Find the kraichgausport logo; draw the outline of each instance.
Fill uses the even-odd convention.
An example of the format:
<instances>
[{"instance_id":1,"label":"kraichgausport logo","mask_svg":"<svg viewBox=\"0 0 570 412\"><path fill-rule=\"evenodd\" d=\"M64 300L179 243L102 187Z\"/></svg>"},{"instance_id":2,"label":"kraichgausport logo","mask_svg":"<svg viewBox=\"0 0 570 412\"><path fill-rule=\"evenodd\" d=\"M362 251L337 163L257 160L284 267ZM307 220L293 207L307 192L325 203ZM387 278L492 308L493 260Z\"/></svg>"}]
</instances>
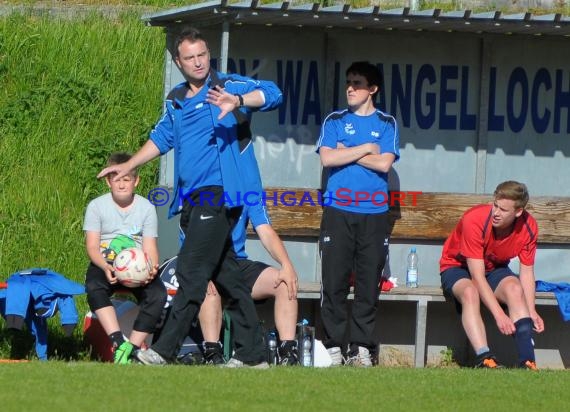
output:
<instances>
[{"instance_id":1,"label":"kraichgausport logo","mask_svg":"<svg viewBox=\"0 0 570 412\"><path fill-rule=\"evenodd\" d=\"M198 193L198 200L191 192L180 196L181 200L185 200L192 206L218 206L227 205L232 207L241 206L255 206L260 204L264 206L283 206L287 207L302 206L348 206L371 205L379 207L388 206L392 207L396 205L405 206L417 206L418 198L423 192L419 191L391 191L387 192L381 191L374 192L364 191L354 191L348 188L340 188L333 192L329 191L325 192L311 190L299 191L258 191L237 192L232 196L225 192L216 202L214 192L202 191ZM147 197L154 206L164 206L169 203L170 197L168 189L159 187L150 190Z\"/></svg>"}]
</instances>

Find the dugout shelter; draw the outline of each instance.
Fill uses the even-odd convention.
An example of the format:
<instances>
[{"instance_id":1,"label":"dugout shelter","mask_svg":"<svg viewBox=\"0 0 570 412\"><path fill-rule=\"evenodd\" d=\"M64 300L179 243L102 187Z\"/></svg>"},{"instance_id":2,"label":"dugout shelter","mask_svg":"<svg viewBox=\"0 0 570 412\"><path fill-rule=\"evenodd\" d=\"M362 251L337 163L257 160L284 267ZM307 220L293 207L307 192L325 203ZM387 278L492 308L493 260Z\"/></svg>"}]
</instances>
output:
<instances>
[{"instance_id":1,"label":"dugout shelter","mask_svg":"<svg viewBox=\"0 0 570 412\"><path fill-rule=\"evenodd\" d=\"M184 26L191 25L201 29L209 40L214 68L275 81L284 92L284 103L279 110L254 116L252 123L255 149L265 187L319 189L323 173L314 147L325 115L334 109L344 107L344 72L351 62L364 59L378 65L384 75L384 85L375 103L383 110L395 116L399 125L401 156L390 177L390 190L484 195L491 194L499 182L512 179L527 183L531 196L570 198L570 64L570 17L558 14L536 15L529 13L507 14L497 11L478 13L467 10L444 12L437 9L417 11L410 8L386 9L381 6L356 8L343 4L326 7L317 3L301 4L286 2L263 4L256 0L243 2L211 1L142 16L147 25L163 27L166 36L164 93L183 80L174 63L170 51L175 34ZM443 241L426 238L422 240L392 240L388 272L404 283L406 256L411 246L416 246L420 259L420 284L439 287L438 261ZM551 282L567 282L570 276L570 213L566 207L559 222L561 238L539 246L536 263L536 278ZM321 279L317 240L288 236L283 239L302 281L315 282ZM177 220L166 220L167 207L159 209L161 256L170 256L177 251ZM569 343L570 335L563 327L544 345L553 350L552 363L570 364L570 354L560 353L556 347L562 342ZM160 185L172 189L172 154L161 158ZM252 258L272 262L253 236L246 249Z\"/></svg>"}]
</instances>

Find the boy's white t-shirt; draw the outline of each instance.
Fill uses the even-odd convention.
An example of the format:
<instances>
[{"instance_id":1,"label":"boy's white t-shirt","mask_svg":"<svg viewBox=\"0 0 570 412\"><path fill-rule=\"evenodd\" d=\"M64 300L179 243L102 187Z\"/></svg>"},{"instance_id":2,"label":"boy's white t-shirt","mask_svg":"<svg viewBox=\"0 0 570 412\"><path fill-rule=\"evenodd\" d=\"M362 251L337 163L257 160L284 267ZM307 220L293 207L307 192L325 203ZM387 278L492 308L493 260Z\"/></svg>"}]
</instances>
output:
<instances>
[{"instance_id":1,"label":"boy's white t-shirt","mask_svg":"<svg viewBox=\"0 0 570 412\"><path fill-rule=\"evenodd\" d=\"M108 262L112 262L118 253L125 248L136 247L142 248L142 237L158 237L158 221L155 208L145 197L135 194L134 203L128 211L121 211L113 200L111 192L95 198L88 204L85 215L83 231L99 232L101 237L100 248L102 254Z\"/></svg>"}]
</instances>

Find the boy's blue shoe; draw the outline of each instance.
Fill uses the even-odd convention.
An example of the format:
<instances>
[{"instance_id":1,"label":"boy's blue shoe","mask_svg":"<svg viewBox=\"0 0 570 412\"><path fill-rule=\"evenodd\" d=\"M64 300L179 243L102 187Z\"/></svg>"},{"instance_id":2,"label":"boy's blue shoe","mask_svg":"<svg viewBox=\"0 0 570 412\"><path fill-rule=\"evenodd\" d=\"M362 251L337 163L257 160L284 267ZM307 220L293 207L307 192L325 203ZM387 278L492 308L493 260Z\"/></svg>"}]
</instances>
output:
<instances>
[{"instance_id":1,"label":"boy's blue shoe","mask_svg":"<svg viewBox=\"0 0 570 412\"><path fill-rule=\"evenodd\" d=\"M134 347L129 341L124 341L119 347L115 348L114 355L114 364L127 364L131 363L131 355L133 351Z\"/></svg>"}]
</instances>

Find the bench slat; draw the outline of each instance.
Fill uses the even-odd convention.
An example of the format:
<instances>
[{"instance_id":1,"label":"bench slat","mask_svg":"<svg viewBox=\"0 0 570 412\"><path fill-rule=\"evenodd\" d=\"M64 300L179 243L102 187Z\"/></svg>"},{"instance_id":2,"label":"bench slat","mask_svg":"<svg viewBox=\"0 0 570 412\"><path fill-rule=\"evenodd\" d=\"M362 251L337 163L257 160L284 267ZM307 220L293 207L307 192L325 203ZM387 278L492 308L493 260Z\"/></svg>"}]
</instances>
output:
<instances>
[{"instance_id":1,"label":"bench slat","mask_svg":"<svg viewBox=\"0 0 570 412\"><path fill-rule=\"evenodd\" d=\"M416 205L412 204L412 194L405 194L401 206L394 205L390 211L394 223L392 239L421 239L435 241L444 241L465 211L474 205L492 201L492 195L426 192L416 195ZM266 202L273 226L280 235L294 237L308 237L317 238L319 234L322 209L318 202L318 193L317 189L293 188L266 188L267 193L276 193L277 203L270 199ZM539 243L556 243L565 244L570 243L570 199L563 197L531 197L528 208L529 212L536 218L539 226ZM282 199L290 204L297 203L291 206L284 205ZM304 198L303 205L298 204Z\"/></svg>"},{"instance_id":2,"label":"bench slat","mask_svg":"<svg viewBox=\"0 0 570 412\"><path fill-rule=\"evenodd\" d=\"M397 287L392 289L388 292L380 292L379 300L409 300L416 301L425 298L433 298L428 300L445 301L444 295L442 289L436 286L421 286L417 288ZM312 298L316 299L320 298L321 288L321 284L317 282L299 282L298 294L302 298ZM554 293L550 292L536 292L535 296L537 304L545 304L549 305L557 303ZM350 300L352 297L352 292L349 296Z\"/></svg>"}]
</instances>

